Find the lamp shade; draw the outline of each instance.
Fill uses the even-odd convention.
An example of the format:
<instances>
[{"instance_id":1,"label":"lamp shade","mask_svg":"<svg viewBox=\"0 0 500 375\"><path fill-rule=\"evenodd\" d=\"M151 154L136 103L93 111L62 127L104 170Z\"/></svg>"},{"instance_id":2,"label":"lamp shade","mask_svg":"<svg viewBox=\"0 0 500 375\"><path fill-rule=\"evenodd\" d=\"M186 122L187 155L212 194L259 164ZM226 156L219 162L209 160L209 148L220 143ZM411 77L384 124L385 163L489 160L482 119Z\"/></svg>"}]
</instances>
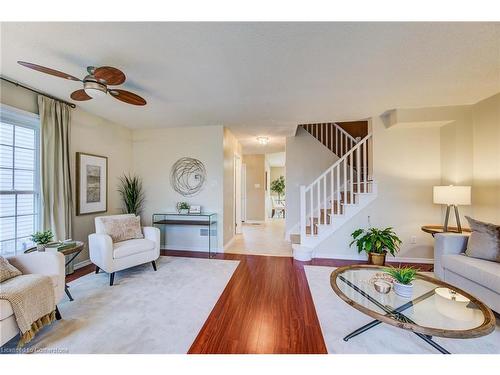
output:
<instances>
[{"instance_id":1,"label":"lamp shade","mask_svg":"<svg viewBox=\"0 0 500 375\"><path fill-rule=\"evenodd\" d=\"M433 201L435 204L458 205L471 205L471 186L458 186L450 185L448 186L434 186L433 191Z\"/></svg>"}]
</instances>

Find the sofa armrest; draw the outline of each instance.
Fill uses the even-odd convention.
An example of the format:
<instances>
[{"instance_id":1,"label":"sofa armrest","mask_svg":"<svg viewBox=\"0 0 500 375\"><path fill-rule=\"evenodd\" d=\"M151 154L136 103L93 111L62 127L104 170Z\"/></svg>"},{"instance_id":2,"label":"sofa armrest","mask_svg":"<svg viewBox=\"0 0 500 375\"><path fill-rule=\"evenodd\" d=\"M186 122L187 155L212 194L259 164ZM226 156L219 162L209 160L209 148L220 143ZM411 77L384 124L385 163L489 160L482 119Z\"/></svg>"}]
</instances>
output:
<instances>
[{"instance_id":1,"label":"sofa armrest","mask_svg":"<svg viewBox=\"0 0 500 375\"><path fill-rule=\"evenodd\" d=\"M24 274L39 274L54 277L52 276L57 276L57 286L55 290L56 304L63 295L65 283L65 259L64 255L58 252L31 252L33 253L22 254L10 257L7 258L10 263L17 268Z\"/></svg>"},{"instance_id":2,"label":"sofa armrest","mask_svg":"<svg viewBox=\"0 0 500 375\"><path fill-rule=\"evenodd\" d=\"M143 227L143 231L144 235L145 238L154 242L155 242L156 246L155 247L155 251L157 252L157 256L159 257L160 251L160 231L158 228L154 227Z\"/></svg>"},{"instance_id":3,"label":"sofa armrest","mask_svg":"<svg viewBox=\"0 0 500 375\"><path fill-rule=\"evenodd\" d=\"M434 256L434 272L436 276L440 279L444 279L444 271L442 265L442 257L445 255L449 255L453 254L457 255L465 252L469 236L467 235L456 233L435 233Z\"/></svg>"},{"instance_id":4,"label":"sofa armrest","mask_svg":"<svg viewBox=\"0 0 500 375\"><path fill-rule=\"evenodd\" d=\"M89 256L91 261L100 268L107 272L113 272L113 243L111 237L106 234L102 234L94 233L89 235Z\"/></svg>"}]
</instances>

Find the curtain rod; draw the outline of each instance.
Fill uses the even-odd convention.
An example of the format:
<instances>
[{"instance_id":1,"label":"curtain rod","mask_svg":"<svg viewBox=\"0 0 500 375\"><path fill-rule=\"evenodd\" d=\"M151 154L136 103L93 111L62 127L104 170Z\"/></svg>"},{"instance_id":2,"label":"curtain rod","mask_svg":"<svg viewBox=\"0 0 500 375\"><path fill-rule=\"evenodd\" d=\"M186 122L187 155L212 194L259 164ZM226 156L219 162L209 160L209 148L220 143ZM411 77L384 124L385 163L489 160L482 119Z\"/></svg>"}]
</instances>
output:
<instances>
[{"instance_id":1,"label":"curtain rod","mask_svg":"<svg viewBox=\"0 0 500 375\"><path fill-rule=\"evenodd\" d=\"M76 105L73 103L71 103L53 96L25 85L17 81L12 80L7 78L3 76L0 76L0 79L8 82L15 85L16 86L21 87L28 90L33 92L50 98L68 105L72 108L76 108Z\"/></svg>"}]
</instances>

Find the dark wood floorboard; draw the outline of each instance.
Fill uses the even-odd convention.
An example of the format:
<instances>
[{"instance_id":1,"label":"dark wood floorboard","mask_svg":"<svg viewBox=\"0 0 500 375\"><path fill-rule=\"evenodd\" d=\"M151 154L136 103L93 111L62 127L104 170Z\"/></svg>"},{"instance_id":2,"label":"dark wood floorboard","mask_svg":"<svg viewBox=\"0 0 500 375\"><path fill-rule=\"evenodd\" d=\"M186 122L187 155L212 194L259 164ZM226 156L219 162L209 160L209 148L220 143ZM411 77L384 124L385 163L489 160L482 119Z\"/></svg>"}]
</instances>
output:
<instances>
[{"instance_id":1,"label":"dark wood floorboard","mask_svg":"<svg viewBox=\"0 0 500 375\"><path fill-rule=\"evenodd\" d=\"M304 270L304 265L312 265L336 267L364 262L347 260L315 259L309 262L298 262L289 257L279 257L233 254L216 254L216 259L238 260L240 263L189 350L191 354L275 353L310 353L321 354L326 353L326 349ZM161 255L201 258L207 258L206 252L176 251L161 251ZM94 265L89 265L77 270L65 279L69 282L96 270ZM432 265L425 264L410 264L424 271L432 271ZM401 263L389 263L394 266Z\"/></svg>"}]
</instances>

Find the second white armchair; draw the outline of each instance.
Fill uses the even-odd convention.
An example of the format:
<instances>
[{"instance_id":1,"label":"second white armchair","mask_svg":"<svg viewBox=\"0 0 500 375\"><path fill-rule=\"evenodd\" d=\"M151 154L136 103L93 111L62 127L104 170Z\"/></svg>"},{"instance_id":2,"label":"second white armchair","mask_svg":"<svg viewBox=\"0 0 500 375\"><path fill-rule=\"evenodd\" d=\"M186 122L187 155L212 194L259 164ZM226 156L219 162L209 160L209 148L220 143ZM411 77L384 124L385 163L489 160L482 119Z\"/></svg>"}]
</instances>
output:
<instances>
[{"instance_id":1,"label":"second white armchair","mask_svg":"<svg viewBox=\"0 0 500 375\"><path fill-rule=\"evenodd\" d=\"M89 235L89 251L91 260L96 266L96 273L102 270L110 274L110 284L112 287L114 280L115 272L142 264L151 262L154 270L156 271L156 261L159 257L160 253L160 232L158 228L150 227L142 227L144 238L136 238L118 242L113 242L112 237L107 233L103 218L108 221L110 219L120 220L126 218L135 217L132 213L129 215L118 215L99 217L95 218L96 233Z\"/></svg>"}]
</instances>

